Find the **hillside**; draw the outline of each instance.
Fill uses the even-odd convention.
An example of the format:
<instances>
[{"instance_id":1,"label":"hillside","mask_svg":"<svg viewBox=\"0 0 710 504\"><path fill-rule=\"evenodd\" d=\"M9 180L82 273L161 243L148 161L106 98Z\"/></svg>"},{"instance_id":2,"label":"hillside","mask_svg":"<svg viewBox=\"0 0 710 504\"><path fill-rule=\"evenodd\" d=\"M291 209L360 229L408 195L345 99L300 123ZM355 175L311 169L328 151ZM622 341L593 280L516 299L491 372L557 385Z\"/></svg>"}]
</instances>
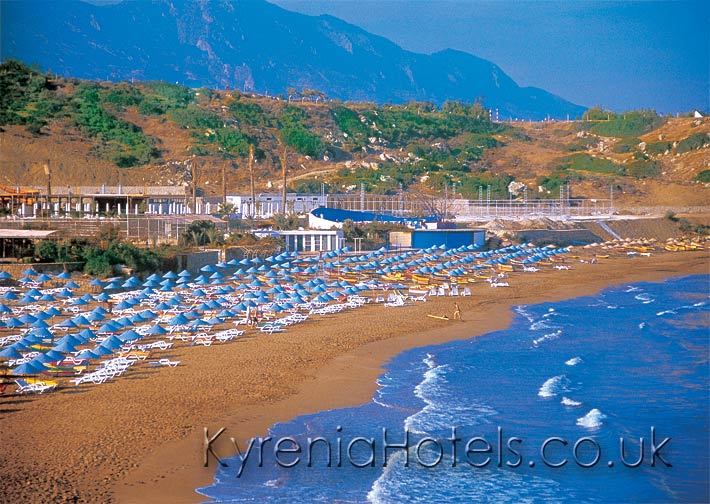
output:
<instances>
[{"instance_id":1,"label":"hillside","mask_svg":"<svg viewBox=\"0 0 710 504\"><path fill-rule=\"evenodd\" d=\"M198 189L208 195L220 195L223 168L228 192L248 192L247 156L250 144L256 148L256 191L276 191L280 186L282 145L287 145L288 190L318 192L324 182L329 192L358 191L362 182L368 192L395 194L399 189L440 193L456 184L456 196L476 199L479 186L491 185L494 198L508 199L507 187L513 180L528 186L528 198L558 198L560 183L570 183L572 197L606 198L612 185L619 205L705 206L709 200L710 123L707 119L661 118L647 111L597 119L592 108L583 122L492 123L483 107L449 102L440 107L422 102L383 106L370 103L324 101L318 93L304 92L297 100L287 101L242 93L189 88L158 82L127 84L101 83L61 78L30 69L20 63L9 60L0 65L0 184L44 185L43 163L50 159L54 185L107 184L190 184L192 164L196 169Z\"/></svg>"},{"instance_id":2,"label":"hillside","mask_svg":"<svg viewBox=\"0 0 710 504\"><path fill-rule=\"evenodd\" d=\"M340 100L403 103L414 100L442 104L449 99L472 103L480 98L488 108L497 108L502 117L534 119L575 117L583 114L584 108L537 88L521 88L494 63L460 51L446 50L430 55L408 52L390 41L330 16L308 16L288 11L262 0L222 0L211 2L152 0L97 5L76 0L57 2L25 0L0 3L0 43L3 58L11 57L38 64L62 76L116 81L129 80L178 82L189 86L239 90L275 95L289 95L291 89L314 89Z\"/></svg>"}]
</instances>

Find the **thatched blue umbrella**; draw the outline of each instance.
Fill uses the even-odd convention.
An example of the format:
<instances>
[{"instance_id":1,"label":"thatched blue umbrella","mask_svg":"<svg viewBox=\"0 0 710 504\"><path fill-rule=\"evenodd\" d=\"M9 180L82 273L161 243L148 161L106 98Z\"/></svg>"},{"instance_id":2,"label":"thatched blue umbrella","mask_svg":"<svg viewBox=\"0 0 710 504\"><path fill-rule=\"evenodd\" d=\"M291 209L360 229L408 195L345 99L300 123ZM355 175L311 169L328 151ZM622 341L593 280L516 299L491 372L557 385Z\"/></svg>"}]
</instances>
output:
<instances>
[{"instance_id":1,"label":"thatched blue umbrella","mask_svg":"<svg viewBox=\"0 0 710 504\"><path fill-rule=\"evenodd\" d=\"M128 329L130 330L125 331L119 335L118 336L119 339L125 342L126 341L131 341L142 338L142 336L134 330L132 329Z\"/></svg>"},{"instance_id":2,"label":"thatched blue umbrella","mask_svg":"<svg viewBox=\"0 0 710 504\"><path fill-rule=\"evenodd\" d=\"M95 348L91 350L94 354L98 356L109 355L113 353L113 349L107 347L102 344L95 347Z\"/></svg>"},{"instance_id":3,"label":"thatched blue umbrella","mask_svg":"<svg viewBox=\"0 0 710 504\"><path fill-rule=\"evenodd\" d=\"M74 343L70 341L63 341L54 346L52 349L53 350L57 352L67 353L74 352L76 349L76 343Z\"/></svg>"},{"instance_id":4,"label":"thatched blue umbrella","mask_svg":"<svg viewBox=\"0 0 710 504\"><path fill-rule=\"evenodd\" d=\"M19 359L24 357L19 351L15 345L10 345L2 350L0 353L0 357L3 357L11 359Z\"/></svg>"},{"instance_id":5,"label":"thatched blue umbrella","mask_svg":"<svg viewBox=\"0 0 710 504\"><path fill-rule=\"evenodd\" d=\"M123 341L116 336L115 335L111 335L102 342L99 346L105 348L112 350L119 348L123 345Z\"/></svg>"},{"instance_id":6,"label":"thatched blue umbrella","mask_svg":"<svg viewBox=\"0 0 710 504\"><path fill-rule=\"evenodd\" d=\"M40 362L31 361L20 365L16 367L12 370L12 374L17 375L36 375L46 371L47 368Z\"/></svg>"},{"instance_id":7,"label":"thatched blue umbrella","mask_svg":"<svg viewBox=\"0 0 710 504\"><path fill-rule=\"evenodd\" d=\"M168 331L159 324L155 324L157 325L153 325L148 331L148 335L162 335L168 333Z\"/></svg>"}]
</instances>

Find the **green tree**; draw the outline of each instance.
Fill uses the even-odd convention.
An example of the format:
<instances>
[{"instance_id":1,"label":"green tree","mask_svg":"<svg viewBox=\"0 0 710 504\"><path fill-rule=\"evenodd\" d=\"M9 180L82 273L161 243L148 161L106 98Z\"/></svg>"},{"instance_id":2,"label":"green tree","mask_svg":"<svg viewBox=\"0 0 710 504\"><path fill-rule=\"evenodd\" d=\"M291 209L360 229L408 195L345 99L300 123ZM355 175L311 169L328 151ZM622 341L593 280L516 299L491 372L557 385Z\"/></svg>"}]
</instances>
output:
<instances>
[{"instance_id":1,"label":"green tree","mask_svg":"<svg viewBox=\"0 0 710 504\"><path fill-rule=\"evenodd\" d=\"M214 222L205 220L197 220L190 224L183 235L182 240L185 245L199 246L212 245L219 245L222 241L219 230L215 226Z\"/></svg>"},{"instance_id":2,"label":"green tree","mask_svg":"<svg viewBox=\"0 0 710 504\"><path fill-rule=\"evenodd\" d=\"M58 248L56 242L52 240L40 240L35 246L35 256L42 262L55 262L57 258L58 254Z\"/></svg>"}]
</instances>

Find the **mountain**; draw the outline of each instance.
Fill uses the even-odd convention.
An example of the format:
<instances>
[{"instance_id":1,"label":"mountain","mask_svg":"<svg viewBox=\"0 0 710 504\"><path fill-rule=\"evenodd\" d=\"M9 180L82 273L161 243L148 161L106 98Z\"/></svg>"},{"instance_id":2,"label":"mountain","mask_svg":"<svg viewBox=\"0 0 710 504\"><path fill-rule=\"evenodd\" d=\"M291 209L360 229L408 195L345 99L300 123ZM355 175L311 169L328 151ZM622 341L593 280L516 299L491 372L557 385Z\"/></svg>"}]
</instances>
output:
<instances>
[{"instance_id":1,"label":"mountain","mask_svg":"<svg viewBox=\"0 0 710 504\"><path fill-rule=\"evenodd\" d=\"M447 100L471 102L481 99L487 108L498 109L500 118L543 119L581 116L585 109L538 88L519 86L495 64L463 52L448 50L429 55L406 51L390 41L330 16L308 16L288 11L262 0L130 1L99 5L74 0L58 2L0 2L2 25L1 43L2 55L34 63L59 75L91 79L124 80L160 80L183 83L192 87L233 88L274 95L286 92L288 88L318 90L341 100L386 102L429 101L440 104Z\"/></svg>"}]
</instances>

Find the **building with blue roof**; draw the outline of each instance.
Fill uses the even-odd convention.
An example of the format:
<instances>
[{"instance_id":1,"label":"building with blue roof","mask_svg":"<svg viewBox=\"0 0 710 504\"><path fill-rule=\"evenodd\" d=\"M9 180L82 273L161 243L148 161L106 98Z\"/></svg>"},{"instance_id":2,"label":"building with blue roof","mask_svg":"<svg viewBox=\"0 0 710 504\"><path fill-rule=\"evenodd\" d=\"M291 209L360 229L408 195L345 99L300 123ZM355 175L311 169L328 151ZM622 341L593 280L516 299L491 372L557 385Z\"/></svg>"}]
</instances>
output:
<instances>
[{"instance_id":1,"label":"building with blue roof","mask_svg":"<svg viewBox=\"0 0 710 504\"><path fill-rule=\"evenodd\" d=\"M408 217L398 217L390 215L340 209L334 208L319 207L309 211L309 227L312 229L323 229L342 228L343 224L346 220L350 220L356 224L366 224L375 221L379 222L399 224L413 228L419 228L424 226L425 219Z\"/></svg>"}]
</instances>

